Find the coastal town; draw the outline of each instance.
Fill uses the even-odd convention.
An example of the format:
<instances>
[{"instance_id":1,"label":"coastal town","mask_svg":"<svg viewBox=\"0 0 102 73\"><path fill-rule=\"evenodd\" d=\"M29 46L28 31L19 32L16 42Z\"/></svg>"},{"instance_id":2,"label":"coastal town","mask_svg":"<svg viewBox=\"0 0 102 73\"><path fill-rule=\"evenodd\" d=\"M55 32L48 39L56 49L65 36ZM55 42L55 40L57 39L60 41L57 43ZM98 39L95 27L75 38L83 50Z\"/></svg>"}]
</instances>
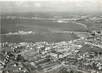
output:
<instances>
[{"instance_id":1,"label":"coastal town","mask_svg":"<svg viewBox=\"0 0 102 73\"><path fill-rule=\"evenodd\" d=\"M43 41L44 42L39 42L31 43L33 42L27 43L29 42L13 43L7 43L9 42L0 43L0 73L43 73L54 73L52 72L59 73L102 73L102 38L102 33L97 33L97 31L95 32L90 33L90 36L86 38L81 38L81 37L78 39L69 41L55 42L49 42Z\"/></svg>"},{"instance_id":2,"label":"coastal town","mask_svg":"<svg viewBox=\"0 0 102 73\"><path fill-rule=\"evenodd\" d=\"M0 0L0 73L102 73L102 0Z\"/></svg>"}]
</instances>

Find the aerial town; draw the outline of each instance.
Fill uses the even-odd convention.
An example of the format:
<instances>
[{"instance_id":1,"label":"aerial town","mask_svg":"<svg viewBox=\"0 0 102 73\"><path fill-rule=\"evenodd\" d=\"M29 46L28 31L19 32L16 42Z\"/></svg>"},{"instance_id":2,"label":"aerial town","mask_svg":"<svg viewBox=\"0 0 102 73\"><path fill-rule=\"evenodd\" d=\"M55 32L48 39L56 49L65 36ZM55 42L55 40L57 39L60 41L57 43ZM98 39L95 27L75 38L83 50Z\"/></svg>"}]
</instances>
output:
<instances>
[{"instance_id":1,"label":"aerial town","mask_svg":"<svg viewBox=\"0 0 102 73\"><path fill-rule=\"evenodd\" d=\"M102 73L102 0L0 0L0 73Z\"/></svg>"},{"instance_id":2,"label":"aerial town","mask_svg":"<svg viewBox=\"0 0 102 73\"><path fill-rule=\"evenodd\" d=\"M0 73L55 73L53 72L58 73L102 73L102 34L101 32L93 31L94 32L90 33L90 36L86 38L82 38L74 40L69 41L65 41L54 43L43 42L29 43L25 42L17 43L10 43L6 42L4 43L0 43L1 48L0 51Z\"/></svg>"}]
</instances>

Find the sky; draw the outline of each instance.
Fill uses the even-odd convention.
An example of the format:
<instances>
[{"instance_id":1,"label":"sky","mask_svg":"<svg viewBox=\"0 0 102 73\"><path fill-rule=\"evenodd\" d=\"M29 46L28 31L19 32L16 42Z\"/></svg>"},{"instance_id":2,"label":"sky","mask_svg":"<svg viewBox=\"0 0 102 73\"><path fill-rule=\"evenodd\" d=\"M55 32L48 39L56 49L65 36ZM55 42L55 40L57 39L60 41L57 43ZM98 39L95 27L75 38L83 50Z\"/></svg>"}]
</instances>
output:
<instances>
[{"instance_id":1,"label":"sky","mask_svg":"<svg viewBox=\"0 0 102 73\"><path fill-rule=\"evenodd\" d=\"M0 0L0 13L4 13L6 12L10 13L15 12L39 12L43 11L48 12L46 11L51 11L55 12L53 11L62 12L102 12L102 0Z\"/></svg>"}]
</instances>

